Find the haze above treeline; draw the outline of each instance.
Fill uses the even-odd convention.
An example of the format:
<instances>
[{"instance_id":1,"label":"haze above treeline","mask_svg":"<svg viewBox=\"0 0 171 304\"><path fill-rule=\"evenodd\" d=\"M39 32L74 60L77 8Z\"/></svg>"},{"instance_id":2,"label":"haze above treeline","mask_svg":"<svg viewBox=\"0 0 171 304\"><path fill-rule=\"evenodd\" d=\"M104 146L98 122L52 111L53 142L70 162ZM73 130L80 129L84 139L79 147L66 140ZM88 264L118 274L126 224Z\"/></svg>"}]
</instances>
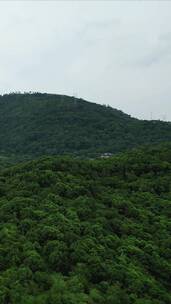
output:
<instances>
[{"instance_id":1,"label":"haze above treeline","mask_svg":"<svg viewBox=\"0 0 171 304\"><path fill-rule=\"evenodd\" d=\"M106 1L63 1L23 1L8 1L0 3L0 33L1 39L0 62L1 69L0 78L0 93L9 92L14 90L48 92L77 96L101 104L106 103L115 108L120 109L134 117L145 119L171 120L171 100L170 81L171 59L171 23L170 18L171 2L167 1Z\"/></svg>"}]
</instances>

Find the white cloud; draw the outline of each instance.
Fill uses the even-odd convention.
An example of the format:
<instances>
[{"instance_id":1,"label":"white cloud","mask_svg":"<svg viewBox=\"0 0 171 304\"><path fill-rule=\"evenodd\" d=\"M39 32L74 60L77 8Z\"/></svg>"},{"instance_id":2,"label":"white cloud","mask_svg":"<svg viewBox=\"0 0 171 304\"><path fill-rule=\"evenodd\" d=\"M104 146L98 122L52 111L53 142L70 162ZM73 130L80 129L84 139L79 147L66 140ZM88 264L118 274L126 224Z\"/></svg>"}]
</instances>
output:
<instances>
[{"instance_id":1,"label":"white cloud","mask_svg":"<svg viewBox=\"0 0 171 304\"><path fill-rule=\"evenodd\" d=\"M1 93L8 91L44 91L71 95L76 91L81 98L111 105L137 117L144 118L150 118L150 112L154 113L154 118L160 118L167 113L167 118L171 120L170 85L171 59L171 23L170 19L171 7L171 2L147 1L118 2L114 1L86 1L80 2L60 1L0 2L0 35L1 39L0 56L0 89Z\"/></svg>"}]
</instances>

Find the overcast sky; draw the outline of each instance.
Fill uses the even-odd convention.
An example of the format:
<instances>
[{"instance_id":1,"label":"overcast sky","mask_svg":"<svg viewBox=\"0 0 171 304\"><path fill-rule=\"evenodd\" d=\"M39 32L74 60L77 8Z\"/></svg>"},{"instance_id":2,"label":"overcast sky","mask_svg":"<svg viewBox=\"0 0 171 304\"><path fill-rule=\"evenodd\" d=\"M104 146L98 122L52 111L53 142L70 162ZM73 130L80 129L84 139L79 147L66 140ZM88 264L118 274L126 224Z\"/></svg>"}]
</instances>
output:
<instances>
[{"instance_id":1,"label":"overcast sky","mask_svg":"<svg viewBox=\"0 0 171 304\"><path fill-rule=\"evenodd\" d=\"M76 95L90 101L110 105L136 117L144 119L158 119L171 120L171 1L72 1L50 1L0 1L0 94L15 91L35 91Z\"/></svg>"}]
</instances>

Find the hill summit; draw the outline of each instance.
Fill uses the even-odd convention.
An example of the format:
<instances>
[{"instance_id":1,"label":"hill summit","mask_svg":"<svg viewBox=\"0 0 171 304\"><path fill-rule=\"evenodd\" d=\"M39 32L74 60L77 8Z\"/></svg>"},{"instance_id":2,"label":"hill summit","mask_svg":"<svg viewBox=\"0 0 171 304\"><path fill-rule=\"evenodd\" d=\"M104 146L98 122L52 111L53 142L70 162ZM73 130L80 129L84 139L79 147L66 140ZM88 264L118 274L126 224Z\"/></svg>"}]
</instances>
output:
<instances>
[{"instance_id":1,"label":"hill summit","mask_svg":"<svg viewBox=\"0 0 171 304\"><path fill-rule=\"evenodd\" d=\"M62 95L58 95L37 93L13 94L0 95L0 154L11 154L37 156L39 155L72 154L85 156L98 155L105 153L115 153L129 149L140 145L157 143L171 140L171 123L159 121L146 121L136 119L118 110L112 108L108 106L104 106L73 97Z\"/></svg>"}]
</instances>

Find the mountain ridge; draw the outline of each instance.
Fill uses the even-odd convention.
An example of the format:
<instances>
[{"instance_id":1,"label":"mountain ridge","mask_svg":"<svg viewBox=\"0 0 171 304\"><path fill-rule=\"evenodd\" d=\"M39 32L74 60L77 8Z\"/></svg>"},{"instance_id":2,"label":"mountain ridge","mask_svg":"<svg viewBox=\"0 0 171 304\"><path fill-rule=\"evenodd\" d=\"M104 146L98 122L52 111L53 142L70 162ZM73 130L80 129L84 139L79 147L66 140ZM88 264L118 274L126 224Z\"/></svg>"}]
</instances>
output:
<instances>
[{"instance_id":1,"label":"mountain ridge","mask_svg":"<svg viewBox=\"0 0 171 304\"><path fill-rule=\"evenodd\" d=\"M8 154L12 153L16 154L37 156L41 155L70 154L86 156L99 155L108 152L115 153L144 144L148 144L159 143L163 141L171 141L171 122L140 120L111 107L97 104L73 97L56 94L39 93L13 94L0 95L0 154Z\"/></svg>"}]
</instances>

